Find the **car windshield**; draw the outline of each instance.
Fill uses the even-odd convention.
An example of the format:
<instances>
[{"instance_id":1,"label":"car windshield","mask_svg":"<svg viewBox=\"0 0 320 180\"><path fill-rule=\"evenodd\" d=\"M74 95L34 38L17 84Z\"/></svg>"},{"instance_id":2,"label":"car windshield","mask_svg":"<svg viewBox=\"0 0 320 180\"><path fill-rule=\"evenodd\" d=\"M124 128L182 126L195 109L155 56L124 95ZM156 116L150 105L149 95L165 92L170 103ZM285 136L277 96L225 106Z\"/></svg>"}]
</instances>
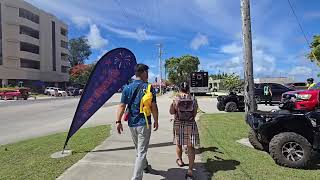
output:
<instances>
[{"instance_id":1,"label":"car windshield","mask_svg":"<svg viewBox=\"0 0 320 180\"><path fill-rule=\"evenodd\" d=\"M309 89L313 89L320 90L320 82L318 83L314 86Z\"/></svg>"}]
</instances>

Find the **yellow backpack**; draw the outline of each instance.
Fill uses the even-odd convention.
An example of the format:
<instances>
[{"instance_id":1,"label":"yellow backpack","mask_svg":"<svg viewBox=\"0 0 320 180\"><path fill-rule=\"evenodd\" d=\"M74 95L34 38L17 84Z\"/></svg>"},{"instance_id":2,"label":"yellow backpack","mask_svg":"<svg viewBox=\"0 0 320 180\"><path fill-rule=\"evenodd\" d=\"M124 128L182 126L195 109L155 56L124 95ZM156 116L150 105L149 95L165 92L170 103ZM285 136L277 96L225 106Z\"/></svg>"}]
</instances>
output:
<instances>
[{"instance_id":1,"label":"yellow backpack","mask_svg":"<svg viewBox=\"0 0 320 180\"><path fill-rule=\"evenodd\" d=\"M140 113L143 113L146 121L147 128L149 129L148 117L147 119L147 117L151 115L151 111L153 95L151 91L151 84L148 84L147 88L144 93L144 95L141 100L140 105Z\"/></svg>"}]
</instances>

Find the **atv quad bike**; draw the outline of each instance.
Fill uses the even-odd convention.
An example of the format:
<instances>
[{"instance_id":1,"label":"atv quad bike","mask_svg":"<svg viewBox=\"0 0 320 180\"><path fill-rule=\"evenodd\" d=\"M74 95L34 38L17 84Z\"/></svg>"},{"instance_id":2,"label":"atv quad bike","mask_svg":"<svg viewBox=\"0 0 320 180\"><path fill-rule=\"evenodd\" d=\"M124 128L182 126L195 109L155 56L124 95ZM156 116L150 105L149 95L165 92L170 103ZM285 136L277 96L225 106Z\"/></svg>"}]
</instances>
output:
<instances>
[{"instance_id":1,"label":"atv quad bike","mask_svg":"<svg viewBox=\"0 0 320 180\"><path fill-rule=\"evenodd\" d=\"M247 122L252 129L249 134L249 140L256 149L268 151L277 164L288 167L295 168L305 168L311 161L313 156L313 152L320 150L320 110L308 112L298 111L291 112L287 110L279 110L281 111L269 112L256 112L249 114Z\"/></svg>"},{"instance_id":2,"label":"atv quad bike","mask_svg":"<svg viewBox=\"0 0 320 180\"><path fill-rule=\"evenodd\" d=\"M223 96L218 96L217 98L218 102L217 105L217 109L220 111L233 112L240 111L244 111L245 106L244 101L244 96L242 95L237 95L236 93L232 92L230 92L229 95Z\"/></svg>"}]
</instances>

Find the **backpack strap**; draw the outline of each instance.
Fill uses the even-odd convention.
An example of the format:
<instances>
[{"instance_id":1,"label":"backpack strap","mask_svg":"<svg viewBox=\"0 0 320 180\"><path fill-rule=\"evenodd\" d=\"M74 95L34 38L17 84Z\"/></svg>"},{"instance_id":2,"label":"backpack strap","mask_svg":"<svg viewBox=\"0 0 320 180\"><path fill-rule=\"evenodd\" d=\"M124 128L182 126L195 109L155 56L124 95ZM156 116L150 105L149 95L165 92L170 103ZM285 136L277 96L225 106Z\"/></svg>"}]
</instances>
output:
<instances>
[{"instance_id":1,"label":"backpack strap","mask_svg":"<svg viewBox=\"0 0 320 180\"><path fill-rule=\"evenodd\" d=\"M135 90L130 100L130 101L127 106L127 109L131 115L131 107L134 101L135 100L138 93L142 87L144 83L140 83L136 89Z\"/></svg>"}]
</instances>

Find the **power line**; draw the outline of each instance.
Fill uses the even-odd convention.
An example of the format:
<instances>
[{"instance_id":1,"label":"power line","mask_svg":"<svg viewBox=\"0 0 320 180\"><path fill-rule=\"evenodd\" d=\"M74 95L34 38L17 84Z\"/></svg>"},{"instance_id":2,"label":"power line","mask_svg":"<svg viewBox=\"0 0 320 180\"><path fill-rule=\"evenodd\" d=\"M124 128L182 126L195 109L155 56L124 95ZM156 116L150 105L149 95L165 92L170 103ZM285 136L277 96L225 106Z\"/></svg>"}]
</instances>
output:
<instances>
[{"instance_id":1,"label":"power line","mask_svg":"<svg viewBox=\"0 0 320 180\"><path fill-rule=\"evenodd\" d=\"M308 40L307 36L304 30L303 29L303 28L298 18L297 14L296 14L294 9L290 0L287 0L288 3L293 14L294 15L297 22L303 35L306 42L309 48L310 48L310 44L311 45ZM311 49L311 52L315 59L315 60L319 61L318 60L313 51Z\"/></svg>"}]
</instances>

